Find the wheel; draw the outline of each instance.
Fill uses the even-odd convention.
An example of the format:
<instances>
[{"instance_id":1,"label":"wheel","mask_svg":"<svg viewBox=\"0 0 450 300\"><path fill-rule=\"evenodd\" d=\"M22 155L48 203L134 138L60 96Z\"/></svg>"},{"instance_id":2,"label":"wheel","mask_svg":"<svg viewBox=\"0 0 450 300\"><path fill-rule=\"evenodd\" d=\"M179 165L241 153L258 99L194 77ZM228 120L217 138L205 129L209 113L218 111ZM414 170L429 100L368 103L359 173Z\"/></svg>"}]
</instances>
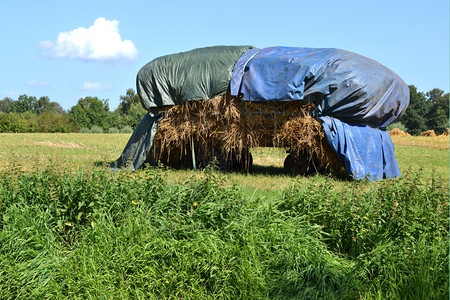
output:
<instances>
[{"instance_id":1,"label":"wheel","mask_svg":"<svg viewBox=\"0 0 450 300\"><path fill-rule=\"evenodd\" d=\"M286 174L297 175L307 176L316 173L317 171L312 161L307 159L308 158L304 155L295 155L291 153L286 158L284 162L284 171Z\"/></svg>"},{"instance_id":2,"label":"wheel","mask_svg":"<svg viewBox=\"0 0 450 300\"><path fill-rule=\"evenodd\" d=\"M215 148L214 151L214 156L217 163L217 167L221 170L226 171L234 171L249 170L253 163L253 157L248 149L243 149L241 154L238 156L235 150L231 150L227 155L224 150L219 148Z\"/></svg>"}]
</instances>

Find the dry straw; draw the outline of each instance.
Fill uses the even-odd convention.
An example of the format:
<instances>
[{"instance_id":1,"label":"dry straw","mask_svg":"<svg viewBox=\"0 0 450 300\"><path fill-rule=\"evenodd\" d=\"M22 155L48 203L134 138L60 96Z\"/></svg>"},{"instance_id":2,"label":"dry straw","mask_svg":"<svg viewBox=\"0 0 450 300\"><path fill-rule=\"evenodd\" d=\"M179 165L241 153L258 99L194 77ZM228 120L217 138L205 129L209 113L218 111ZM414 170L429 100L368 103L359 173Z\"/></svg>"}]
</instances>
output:
<instances>
[{"instance_id":1,"label":"dry straw","mask_svg":"<svg viewBox=\"0 0 450 300\"><path fill-rule=\"evenodd\" d=\"M216 154L223 155L229 160L231 154L239 160L246 150L256 147L284 147L292 153L298 155L305 155L323 171L341 171L342 164L327 141L321 123L309 115L310 111L315 107L311 104L302 104L296 101L274 102L260 102L242 101L240 97L234 97L227 93L212 99L197 101L188 101L180 105L169 107L163 111L164 118L159 122L157 134L154 139L154 147L153 152L156 160L171 163L179 162L188 166L192 161L191 154L192 141L195 146L196 159L200 165L206 165Z\"/></svg>"},{"instance_id":2,"label":"dry straw","mask_svg":"<svg viewBox=\"0 0 450 300\"><path fill-rule=\"evenodd\" d=\"M423 132L419 135L422 136L435 137L436 135L435 131L433 130L428 130Z\"/></svg>"},{"instance_id":3,"label":"dry straw","mask_svg":"<svg viewBox=\"0 0 450 300\"><path fill-rule=\"evenodd\" d=\"M398 128L394 128L390 130L389 133L392 136L410 136L410 134Z\"/></svg>"}]
</instances>

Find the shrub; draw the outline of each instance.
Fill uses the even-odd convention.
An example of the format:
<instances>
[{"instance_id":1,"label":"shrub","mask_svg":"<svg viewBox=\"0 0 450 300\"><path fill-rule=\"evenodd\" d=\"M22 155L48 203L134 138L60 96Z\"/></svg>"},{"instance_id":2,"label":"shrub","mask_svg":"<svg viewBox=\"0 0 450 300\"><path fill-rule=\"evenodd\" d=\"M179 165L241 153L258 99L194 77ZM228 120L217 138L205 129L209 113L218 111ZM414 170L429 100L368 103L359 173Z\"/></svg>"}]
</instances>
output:
<instances>
[{"instance_id":1,"label":"shrub","mask_svg":"<svg viewBox=\"0 0 450 300\"><path fill-rule=\"evenodd\" d=\"M38 129L39 132L52 132L50 133L59 132L72 132L72 127L69 121L68 114L59 114L51 111L49 112L43 112L37 117Z\"/></svg>"},{"instance_id":2,"label":"shrub","mask_svg":"<svg viewBox=\"0 0 450 300\"><path fill-rule=\"evenodd\" d=\"M386 127L388 131L393 130L391 129L397 128L405 132L408 132L408 129L403 123L399 122L395 122L391 124Z\"/></svg>"},{"instance_id":3,"label":"shrub","mask_svg":"<svg viewBox=\"0 0 450 300\"><path fill-rule=\"evenodd\" d=\"M79 132L82 133L91 133L91 130L88 128L84 127L80 129Z\"/></svg>"},{"instance_id":4,"label":"shrub","mask_svg":"<svg viewBox=\"0 0 450 300\"><path fill-rule=\"evenodd\" d=\"M120 133L133 133L134 130L130 127L132 126L127 126L129 125L125 126L122 128L121 127Z\"/></svg>"},{"instance_id":5,"label":"shrub","mask_svg":"<svg viewBox=\"0 0 450 300\"><path fill-rule=\"evenodd\" d=\"M119 133L119 129L115 127L112 127L108 129L108 133L113 133L114 134Z\"/></svg>"},{"instance_id":6,"label":"shrub","mask_svg":"<svg viewBox=\"0 0 450 300\"><path fill-rule=\"evenodd\" d=\"M96 125L93 125L91 128L91 133L103 133L103 129L100 127Z\"/></svg>"}]
</instances>

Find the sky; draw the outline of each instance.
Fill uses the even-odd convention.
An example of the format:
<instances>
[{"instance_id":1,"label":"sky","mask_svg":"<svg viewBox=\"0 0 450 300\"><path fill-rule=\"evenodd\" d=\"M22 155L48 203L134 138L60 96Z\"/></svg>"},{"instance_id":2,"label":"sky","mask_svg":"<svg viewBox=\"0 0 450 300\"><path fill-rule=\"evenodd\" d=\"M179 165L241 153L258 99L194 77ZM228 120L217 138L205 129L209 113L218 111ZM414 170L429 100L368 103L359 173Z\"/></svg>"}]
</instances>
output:
<instances>
[{"instance_id":1,"label":"sky","mask_svg":"<svg viewBox=\"0 0 450 300\"><path fill-rule=\"evenodd\" d=\"M376 60L396 73L409 85L415 85L420 92L426 92L436 88L449 92L449 0L414 1L398 0L359 1L354 0L288 1L255 1L239 0L217 1L137 0L133 1L95 0L62 1L2 0L0 7L0 100L8 97L15 100L21 95L39 97L46 96L68 110L82 98L89 96L108 101L111 110L116 108L129 88L136 90L135 81L137 73L145 64L160 56L182 52L197 48L218 45L250 45L260 48L275 46L326 48L338 48L354 52Z\"/></svg>"}]
</instances>

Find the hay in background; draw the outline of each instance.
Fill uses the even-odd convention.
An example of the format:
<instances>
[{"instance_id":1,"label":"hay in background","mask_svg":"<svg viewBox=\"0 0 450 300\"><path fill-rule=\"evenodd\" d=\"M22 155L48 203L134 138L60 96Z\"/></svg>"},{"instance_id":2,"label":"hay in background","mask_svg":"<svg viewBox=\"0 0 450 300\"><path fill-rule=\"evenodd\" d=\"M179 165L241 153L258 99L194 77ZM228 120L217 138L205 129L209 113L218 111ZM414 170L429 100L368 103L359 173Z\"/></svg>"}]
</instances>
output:
<instances>
[{"instance_id":1,"label":"hay in background","mask_svg":"<svg viewBox=\"0 0 450 300\"><path fill-rule=\"evenodd\" d=\"M419 135L421 136L434 137L436 136L436 134L434 130L433 130L428 130L423 132Z\"/></svg>"},{"instance_id":2,"label":"hay in background","mask_svg":"<svg viewBox=\"0 0 450 300\"><path fill-rule=\"evenodd\" d=\"M153 152L157 161L164 161L170 164L180 160L181 156L189 157L184 161L189 161L191 154L191 139L194 140L196 160L204 166L219 152L228 157L231 152L239 161L246 149L257 147L284 147L292 153L300 155L307 155L310 160L314 160L324 170L331 171L342 168L342 164L327 141L321 123L308 115L315 106L311 104L302 104L297 101L273 102L261 102L241 101L241 97L234 97L227 93L212 99L196 101L188 101L180 105L174 106L164 110L164 118L159 122L158 130L153 142L154 146Z\"/></svg>"},{"instance_id":3,"label":"hay in background","mask_svg":"<svg viewBox=\"0 0 450 300\"><path fill-rule=\"evenodd\" d=\"M398 128L394 128L390 130L389 133L392 136L409 136L411 135Z\"/></svg>"}]
</instances>

